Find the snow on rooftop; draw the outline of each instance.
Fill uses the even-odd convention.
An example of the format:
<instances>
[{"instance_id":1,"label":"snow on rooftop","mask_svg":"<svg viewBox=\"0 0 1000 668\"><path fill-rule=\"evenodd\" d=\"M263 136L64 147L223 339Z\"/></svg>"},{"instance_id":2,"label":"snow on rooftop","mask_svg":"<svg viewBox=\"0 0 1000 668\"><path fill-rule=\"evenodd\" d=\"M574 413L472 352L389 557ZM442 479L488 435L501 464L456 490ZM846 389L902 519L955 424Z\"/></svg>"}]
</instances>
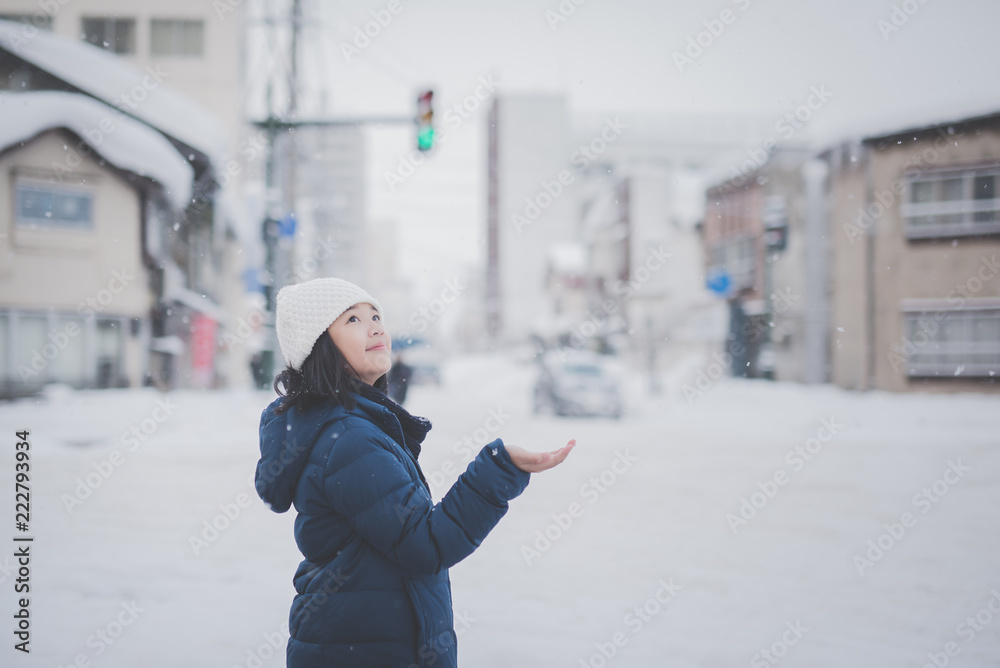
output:
<instances>
[{"instance_id":1,"label":"snow on rooftop","mask_svg":"<svg viewBox=\"0 0 1000 668\"><path fill-rule=\"evenodd\" d=\"M0 123L0 151L29 140L47 130L64 127L77 135L107 161L120 169L153 179L162 185L171 204L182 211L190 200L194 173L193 168L167 139L161 134L115 109L84 95L55 91L34 91L4 95L2 105L3 123Z\"/></svg>"},{"instance_id":2,"label":"snow on rooftop","mask_svg":"<svg viewBox=\"0 0 1000 668\"><path fill-rule=\"evenodd\" d=\"M946 98L924 101L920 104L898 103L894 105L877 107L865 106L851 109L849 113L818 117L803 132L804 137L814 147L821 150L838 144L910 131L949 125L973 118L1000 113L1000 96L975 94L967 98Z\"/></svg>"},{"instance_id":3,"label":"snow on rooftop","mask_svg":"<svg viewBox=\"0 0 1000 668\"><path fill-rule=\"evenodd\" d=\"M208 156L215 165L222 164L225 154L225 132L219 120L202 106L170 88L171 72L161 67L138 70L117 56L86 42L71 40L40 30L28 38L23 34L23 24L0 20L0 47L91 95L113 105L127 105L130 114Z\"/></svg>"},{"instance_id":4,"label":"snow on rooftop","mask_svg":"<svg viewBox=\"0 0 1000 668\"><path fill-rule=\"evenodd\" d=\"M967 94L935 97L924 90L902 90L898 96L865 99L863 104L855 100L846 101L836 97L828 104L808 109L803 99L800 106L790 105L775 115L769 138L771 142L760 141L741 147L734 144L730 150L721 152L702 172L707 186L719 185L733 179L752 176L756 169L775 158L774 146L787 158L801 161L832 147L864 140L958 123L970 119L1000 113L1000 95L971 87ZM765 149L769 146L773 147L768 156Z\"/></svg>"}]
</instances>

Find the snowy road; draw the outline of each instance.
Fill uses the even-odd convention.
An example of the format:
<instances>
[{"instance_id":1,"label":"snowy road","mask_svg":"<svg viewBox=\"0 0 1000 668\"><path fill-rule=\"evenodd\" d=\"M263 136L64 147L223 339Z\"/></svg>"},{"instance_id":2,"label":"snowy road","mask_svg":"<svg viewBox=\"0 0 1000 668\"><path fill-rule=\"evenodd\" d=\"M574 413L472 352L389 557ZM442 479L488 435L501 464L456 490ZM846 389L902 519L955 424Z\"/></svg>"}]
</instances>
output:
<instances>
[{"instance_id":1,"label":"snowy road","mask_svg":"<svg viewBox=\"0 0 1000 668\"><path fill-rule=\"evenodd\" d=\"M466 667L638 666L650 667L803 666L811 667L996 666L1000 657L1000 400L985 396L854 394L832 388L723 380L689 402L676 378L658 398L641 397L639 381L631 390L628 415L621 421L534 417L527 402L534 369L495 357L460 359L447 367L442 388L414 387L408 409L435 422L420 460L439 498L482 443L497 436L533 449L551 449L574 437L580 444L562 467L537 476L477 552L452 570L460 661ZM257 455L257 422L269 392L161 393L145 391L54 392L48 400L0 405L0 431L9 444L0 462L0 479L6 481L3 540L14 546L14 431L31 430L30 656L14 651L16 562L11 546L0 559L5 666L282 667L291 578L299 558L291 535L293 516L268 512L253 493L251 478Z\"/></svg>"}]
</instances>

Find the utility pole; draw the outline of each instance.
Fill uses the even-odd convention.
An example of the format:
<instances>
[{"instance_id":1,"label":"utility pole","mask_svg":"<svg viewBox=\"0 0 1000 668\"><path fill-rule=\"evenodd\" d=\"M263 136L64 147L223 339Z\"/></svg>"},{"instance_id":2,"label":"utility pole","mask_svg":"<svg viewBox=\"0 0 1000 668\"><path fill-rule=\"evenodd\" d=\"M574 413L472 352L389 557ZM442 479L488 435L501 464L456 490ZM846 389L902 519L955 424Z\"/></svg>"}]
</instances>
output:
<instances>
[{"instance_id":1,"label":"utility pole","mask_svg":"<svg viewBox=\"0 0 1000 668\"><path fill-rule=\"evenodd\" d=\"M265 132L267 139L265 174L267 210L262 226L262 237L266 248L265 266L266 280L265 289L268 329L265 349L262 353L262 374L265 379L272 379L279 364L276 358L279 348L274 328L277 293L293 273L296 229L297 165L298 161L295 131L302 127L321 127L354 126L369 124L420 124L417 115L303 120L299 118L299 91L298 68L300 37L303 25L301 0L292 0L290 19L291 26L289 64L286 83L288 97L285 113L279 115L275 111L273 82L269 82L267 88L267 118L251 123ZM424 122L429 124L433 114L428 105L433 94L426 91L420 97L427 100L428 108L424 110ZM266 19L268 30L273 30L278 22ZM419 150L430 150L431 145L427 144Z\"/></svg>"},{"instance_id":2,"label":"utility pole","mask_svg":"<svg viewBox=\"0 0 1000 668\"><path fill-rule=\"evenodd\" d=\"M500 292L499 287L499 247L498 192L498 99L494 98L489 112L488 143L488 191L486 293L486 326L488 339L492 345L496 345L500 334L501 324Z\"/></svg>"}]
</instances>

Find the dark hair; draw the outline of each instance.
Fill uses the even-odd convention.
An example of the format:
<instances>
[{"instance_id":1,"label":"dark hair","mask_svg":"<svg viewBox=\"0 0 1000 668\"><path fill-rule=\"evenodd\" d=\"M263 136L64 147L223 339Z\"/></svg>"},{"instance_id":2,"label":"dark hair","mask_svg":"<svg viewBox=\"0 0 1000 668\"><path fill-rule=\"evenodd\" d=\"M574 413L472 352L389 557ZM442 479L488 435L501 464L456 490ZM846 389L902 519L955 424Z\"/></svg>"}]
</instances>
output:
<instances>
[{"instance_id":1,"label":"dark hair","mask_svg":"<svg viewBox=\"0 0 1000 668\"><path fill-rule=\"evenodd\" d=\"M288 366L275 377L273 388L280 395L288 398L275 409L276 414L284 413L294 405L305 411L324 402L331 402L335 405L341 405L348 409L353 409L356 404L353 393L360 393L363 383L354 373L343 354L339 351L328 334L324 332L317 340L312 350L303 363L300 371ZM374 384L375 388L386 393L388 388L387 378L384 373Z\"/></svg>"}]
</instances>

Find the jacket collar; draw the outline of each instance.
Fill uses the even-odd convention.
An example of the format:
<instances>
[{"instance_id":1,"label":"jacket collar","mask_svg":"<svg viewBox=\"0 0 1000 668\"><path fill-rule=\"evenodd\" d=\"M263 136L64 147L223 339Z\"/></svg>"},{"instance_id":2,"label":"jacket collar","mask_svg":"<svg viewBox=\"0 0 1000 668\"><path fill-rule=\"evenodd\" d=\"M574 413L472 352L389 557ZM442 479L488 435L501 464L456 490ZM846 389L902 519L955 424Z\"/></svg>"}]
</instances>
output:
<instances>
[{"instance_id":1,"label":"jacket collar","mask_svg":"<svg viewBox=\"0 0 1000 668\"><path fill-rule=\"evenodd\" d=\"M425 418L412 415L404 408L375 387L364 384L355 395L359 408L364 415L398 443L405 446L412 454L416 461L421 451L421 444L432 426L431 422Z\"/></svg>"}]
</instances>

